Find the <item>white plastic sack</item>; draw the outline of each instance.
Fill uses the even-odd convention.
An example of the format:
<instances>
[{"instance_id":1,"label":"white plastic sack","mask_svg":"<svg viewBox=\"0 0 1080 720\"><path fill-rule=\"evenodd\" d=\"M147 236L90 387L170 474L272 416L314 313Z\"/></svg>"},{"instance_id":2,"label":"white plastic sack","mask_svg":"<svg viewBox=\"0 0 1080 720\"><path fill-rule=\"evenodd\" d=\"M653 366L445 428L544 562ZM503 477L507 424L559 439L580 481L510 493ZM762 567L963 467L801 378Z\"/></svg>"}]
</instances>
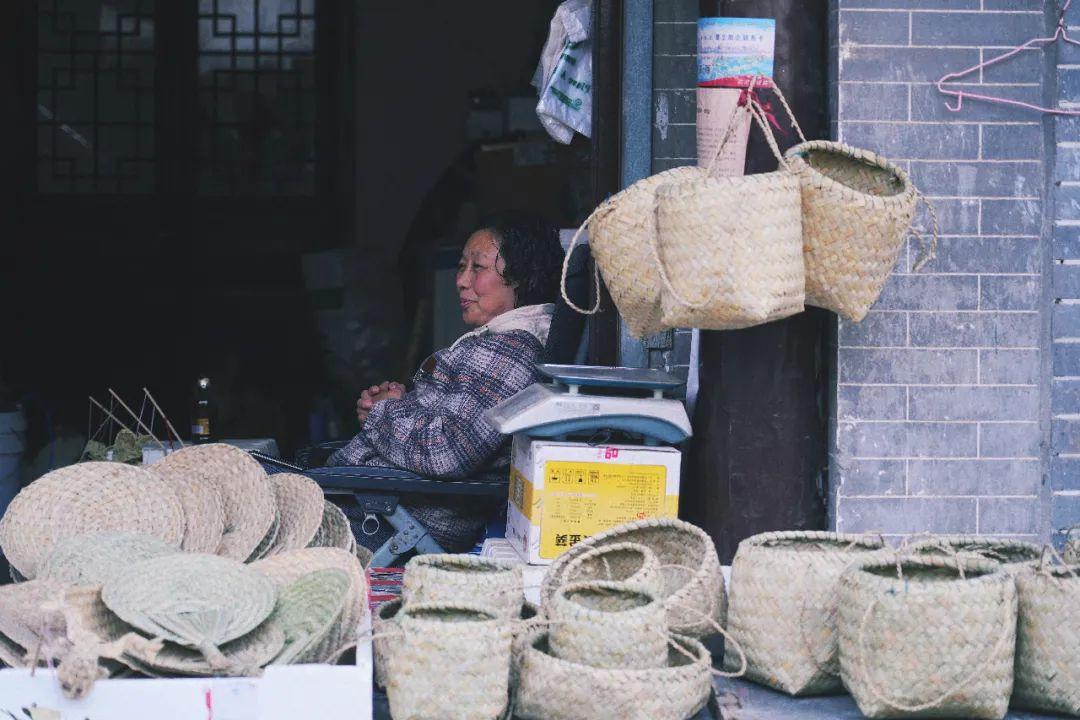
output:
<instances>
[{"instance_id":1,"label":"white plastic sack","mask_svg":"<svg viewBox=\"0 0 1080 720\"><path fill-rule=\"evenodd\" d=\"M587 137L591 136L592 86L592 56L589 32L591 25L591 0L566 0L557 10L551 22L549 35L532 83L538 90L537 115L542 125L553 138L564 144L570 143L575 131Z\"/></svg>"}]
</instances>

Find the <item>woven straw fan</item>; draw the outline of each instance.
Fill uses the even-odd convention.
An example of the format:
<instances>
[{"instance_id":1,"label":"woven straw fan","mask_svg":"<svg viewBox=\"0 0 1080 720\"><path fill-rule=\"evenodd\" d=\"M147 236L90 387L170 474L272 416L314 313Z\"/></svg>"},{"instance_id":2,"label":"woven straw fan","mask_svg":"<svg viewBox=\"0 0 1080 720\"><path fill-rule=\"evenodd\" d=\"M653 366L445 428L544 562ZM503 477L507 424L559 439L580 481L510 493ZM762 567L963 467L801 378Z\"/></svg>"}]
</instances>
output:
<instances>
[{"instance_id":1,"label":"woven straw fan","mask_svg":"<svg viewBox=\"0 0 1080 720\"><path fill-rule=\"evenodd\" d=\"M179 553L178 548L152 536L129 533L95 533L63 539L57 543L41 565L38 577L73 585L100 586L132 564L146 559Z\"/></svg>"},{"instance_id":2,"label":"woven straw fan","mask_svg":"<svg viewBox=\"0 0 1080 720\"><path fill-rule=\"evenodd\" d=\"M285 646L273 660L273 664L292 664L319 660L314 652L339 621L346 605L351 580L347 573L337 569L326 569L310 573L284 587L279 593L278 600L269 622L278 625L285 634Z\"/></svg>"},{"instance_id":3,"label":"woven straw fan","mask_svg":"<svg viewBox=\"0 0 1080 720\"><path fill-rule=\"evenodd\" d=\"M340 507L325 499L322 518L319 530L311 541L309 547L326 547L343 549L351 553L356 553L356 543L348 519Z\"/></svg>"},{"instance_id":4,"label":"woven straw fan","mask_svg":"<svg viewBox=\"0 0 1080 720\"><path fill-rule=\"evenodd\" d=\"M280 522L278 534L267 555L273 555L283 552L307 547L315 537L321 527L325 508L325 500L322 490L315 481L303 475L288 473L278 473L269 476L276 498Z\"/></svg>"},{"instance_id":5,"label":"woven straw fan","mask_svg":"<svg viewBox=\"0 0 1080 720\"><path fill-rule=\"evenodd\" d=\"M39 566L59 540L89 533L114 531L138 533L157 537L169 545L180 546L185 521L181 504L175 493L157 477L137 467L112 462L86 462L54 470L30 484L17 495L0 521L0 547L10 562L23 577L34 579Z\"/></svg>"}]
</instances>

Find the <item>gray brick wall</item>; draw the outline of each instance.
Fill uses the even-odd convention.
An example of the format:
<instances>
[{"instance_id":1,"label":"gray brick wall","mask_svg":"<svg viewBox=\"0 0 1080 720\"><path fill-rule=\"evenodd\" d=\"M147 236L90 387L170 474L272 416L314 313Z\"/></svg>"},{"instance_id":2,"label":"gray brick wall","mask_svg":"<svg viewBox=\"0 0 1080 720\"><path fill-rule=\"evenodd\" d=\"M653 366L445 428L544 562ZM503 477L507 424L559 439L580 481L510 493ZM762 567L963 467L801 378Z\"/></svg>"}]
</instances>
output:
<instances>
[{"instance_id":1,"label":"gray brick wall","mask_svg":"<svg viewBox=\"0 0 1080 720\"><path fill-rule=\"evenodd\" d=\"M1036 113L968 101L960 113L950 113L933 83L943 74L970 66L1046 30L1051 12L1034 0L833 0L833 26L835 130L839 140L881 152L904 167L939 211L942 234L936 259L917 274L910 272L919 250L913 239L873 312L859 325L841 320L838 332L835 438L831 464L833 521L843 531L879 530L894 536L924 531L971 532L1036 539L1047 535L1050 505L1043 479L1050 469L1046 449L1045 314L1044 195L1049 161L1044 150L1049 125ZM1080 298L1073 312L1062 302L1055 306L1056 327L1074 333L1075 346L1055 340L1053 358L1060 375L1077 374L1078 388L1058 380L1054 424L1059 430L1062 454L1054 458L1055 523L1080 510L1080 483L1073 468L1080 468L1080 445L1066 423L1080 425ZM1046 90L1044 53L1031 53L971 78L981 91L1041 103ZM1058 223L1059 245L1077 256L1075 272L1066 263L1057 267L1052 282L1080 297L1080 220L1072 235ZM1066 173L1079 182L1058 187L1058 205L1080 192L1080 153Z\"/></svg>"},{"instance_id":2,"label":"gray brick wall","mask_svg":"<svg viewBox=\"0 0 1080 720\"><path fill-rule=\"evenodd\" d=\"M653 48L653 89L652 167L653 173L679 166L696 164L696 53L698 5L696 0L660 0L654 3ZM680 329L645 340L650 365L687 377L690 372L691 330Z\"/></svg>"},{"instance_id":3,"label":"gray brick wall","mask_svg":"<svg viewBox=\"0 0 1080 720\"><path fill-rule=\"evenodd\" d=\"M1053 373L1051 399L1052 427L1050 452L1051 526L1059 542L1066 527L1080 524L1080 117L1062 117L1055 120L1054 217L1051 248L1052 264L1052 361ZM1057 98L1060 106L1080 110L1080 53L1077 48L1063 48L1057 62ZM1070 32L1080 34L1080 27L1070 27ZM1071 21L1080 26L1080 18Z\"/></svg>"}]
</instances>

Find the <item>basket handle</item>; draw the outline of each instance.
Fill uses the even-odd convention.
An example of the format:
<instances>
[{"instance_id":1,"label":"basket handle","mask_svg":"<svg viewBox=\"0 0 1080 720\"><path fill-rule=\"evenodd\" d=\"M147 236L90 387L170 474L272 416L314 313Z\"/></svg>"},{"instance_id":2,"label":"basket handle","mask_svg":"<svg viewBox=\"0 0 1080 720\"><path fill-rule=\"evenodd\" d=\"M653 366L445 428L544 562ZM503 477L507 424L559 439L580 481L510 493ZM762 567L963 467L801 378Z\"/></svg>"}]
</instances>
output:
<instances>
[{"instance_id":1,"label":"basket handle","mask_svg":"<svg viewBox=\"0 0 1080 720\"><path fill-rule=\"evenodd\" d=\"M746 112L753 113L755 106L760 113L760 117L756 116L770 147L781 166L788 168L787 163L783 158L769 123L764 109L754 95L754 90L759 80L764 80L766 88L770 86L784 108L791 125L803 143L808 142L791 108L778 85L764 76L759 75L751 77L748 86L744 89L745 105L737 104L733 109L728 121L726 131L713 156L707 167L707 175L711 177L723 150L734 135L737 124L736 120L739 110L745 107Z\"/></svg>"},{"instance_id":2,"label":"basket handle","mask_svg":"<svg viewBox=\"0 0 1080 720\"><path fill-rule=\"evenodd\" d=\"M560 284L560 293L566 305L582 315L594 315L600 311L601 303L601 284L599 266L594 260L593 265L596 296L595 305L590 309L584 309L575 304L568 296L566 283L569 271L569 267L573 252L581 235L592 219L600 213L610 211L611 206L605 202L593 210L586 219L582 222L573 236L565 254L562 268Z\"/></svg>"},{"instance_id":3,"label":"basket handle","mask_svg":"<svg viewBox=\"0 0 1080 720\"><path fill-rule=\"evenodd\" d=\"M953 695L968 686L988 668L1008 638L1010 626L1010 604L1003 598L1004 615L1001 634L994 646L981 663L968 675L932 701L916 705L906 705L886 698L871 678L866 662L865 633L870 616L881 600L876 597L868 606L861 621L858 635L859 659L859 669L868 688L873 696L880 702L891 708L910 713L919 712L936 707Z\"/></svg>"},{"instance_id":4,"label":"basket handle","mask_svg":"<svg viewBox=\"0 0 1080 720\"><path fill-rule=\"evenodd\" d=\"M676 290L670 278L667 267L659 249L659 220L658 215L659 191L653 197L653 221L651 225L649 236L650 246L655 264L664 287L677 302L686 308L697 310L704 308L711 304L721 289L719 283L706 298L700 302L693 302L685 298L680 292ZM763 113L756 101L750 101L747 106L754 119L763 130L764 134L778 161L787 170L788 164L781 154Z\"/></svg>"}]
</instances>

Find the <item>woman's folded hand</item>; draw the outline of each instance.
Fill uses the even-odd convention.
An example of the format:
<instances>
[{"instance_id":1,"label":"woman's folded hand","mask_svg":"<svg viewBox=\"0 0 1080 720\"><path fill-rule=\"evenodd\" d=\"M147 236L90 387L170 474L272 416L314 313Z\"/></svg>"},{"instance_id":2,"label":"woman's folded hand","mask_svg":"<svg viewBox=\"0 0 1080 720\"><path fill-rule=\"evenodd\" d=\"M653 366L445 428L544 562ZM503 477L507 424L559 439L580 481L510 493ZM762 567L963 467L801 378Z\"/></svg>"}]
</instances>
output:
<instances>
[{"instance_id":1,"label":"woman's folded hand","mask_svg":"<svg viewBox=\"0 0 1080 720\"><path fill-rule=\"evenodd\" d=\"M386 381L378 385L374 385L363 391L356 405L358 419L363 425L375 403L389 399L401 399L405 394L405 387L400 382Z\"/></svg>"}]
</instances>

